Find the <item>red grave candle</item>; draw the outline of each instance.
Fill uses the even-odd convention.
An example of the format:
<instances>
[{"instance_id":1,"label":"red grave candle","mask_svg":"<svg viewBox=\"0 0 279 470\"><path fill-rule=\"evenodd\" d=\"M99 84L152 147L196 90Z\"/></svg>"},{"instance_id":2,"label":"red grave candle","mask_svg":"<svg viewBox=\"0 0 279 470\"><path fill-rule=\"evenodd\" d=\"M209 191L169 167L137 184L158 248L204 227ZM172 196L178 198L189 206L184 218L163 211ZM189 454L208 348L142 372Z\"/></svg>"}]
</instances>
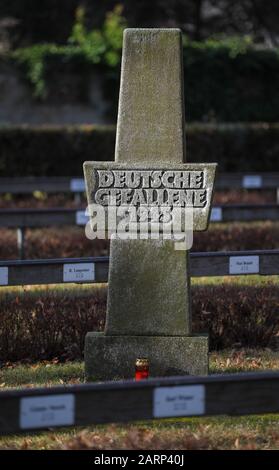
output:
<instances>
[{"instance_id":1,"label":"red grave candle","mask_svg":"<svg viewBox=\"0 0 279 470\"><path fill-rule=\"evenodd\" d=\"M149 362L147 358L139 358L136 360L135 367L135 380L137 381L141 380L146 379L149 377Z\"/></svg>"}]
</instances>

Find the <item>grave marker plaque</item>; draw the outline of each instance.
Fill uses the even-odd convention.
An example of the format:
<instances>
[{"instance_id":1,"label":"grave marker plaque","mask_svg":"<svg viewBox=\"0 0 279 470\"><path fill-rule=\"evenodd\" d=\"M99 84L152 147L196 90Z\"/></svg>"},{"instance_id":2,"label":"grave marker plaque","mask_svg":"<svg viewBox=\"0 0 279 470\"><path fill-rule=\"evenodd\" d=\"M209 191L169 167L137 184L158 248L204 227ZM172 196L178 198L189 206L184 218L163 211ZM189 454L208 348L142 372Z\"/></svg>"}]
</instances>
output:
<instances>
[{"instance_id":1,"label":"grave marker plaque","mask_svg":"<svg viewBox=\"0 0 279 470\"><path fill-rule=\"evenodd\" d=\"M115 156L115 162L85 162L84 167L88 204L98 204L108 211L112 199L116 207L121 206L156 208L193 208L193 230L206 230L209 220L216 164L186 164L183 78L181 32L177 29L127 29L124 33L120 93ZM111 242L106 327L104 333L87 333L85 344L85 365L87 379L106 380L133 377L136 357L148 357L151 376L195 374L206 374L208 369L208 339L206 335L191 335L191 308L188 251L175 249L175 240L161 237L157 239L125 239L112 238ZM140 214L136 210L135 232L139 231ZM157 221L160 228L163 219L159 217Z\"/></svg>"}]
</instances>

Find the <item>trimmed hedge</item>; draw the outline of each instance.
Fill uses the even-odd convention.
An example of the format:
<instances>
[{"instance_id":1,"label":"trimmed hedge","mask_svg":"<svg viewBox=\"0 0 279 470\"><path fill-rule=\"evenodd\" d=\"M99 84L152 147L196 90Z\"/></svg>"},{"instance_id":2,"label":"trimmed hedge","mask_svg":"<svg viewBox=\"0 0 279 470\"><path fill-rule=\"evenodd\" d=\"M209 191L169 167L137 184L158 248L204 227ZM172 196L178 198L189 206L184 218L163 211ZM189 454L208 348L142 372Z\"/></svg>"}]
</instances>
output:
<instances>
[{"instance_id":1,"label":"trimmed hedge","mask_svg":"<svg viewBox=\"0 0 279 470\"><path fill-rule=\"evenodd\" d=\"M184 48L185 99L186 105L186 116L188 120L208 120L215 119L220 122L225 121L229 122L246 121L262 121L277 122L279 113L279 55L276 49L271 50L251 48L241 51L236 50L221 43L213 45L209 42L205 43L193 43Z\"/></svg>"},{"instance_id":2,"label":"trimmed hedge","mask_svg":"<svg viewBox=\"0 0 279 470\"><path fill-rule=\"evenodd\" d=\"M93 256L104 256L109 254L109 241L97 239L93 241L86 238L83 227L63 227L46 228L32 229L26 231L26 242L25 253L27 259L63 258L64 257L69 258ZM211 225L208 231L204 232L195 232L194 237L193 252L202 251L237 251L246 250L279 249L279 222L263 221L259 223L239 224ZM0 229L0 260L17 259L18 255L16 236L15 230L9 229Z\"/></svg>"},{"instance_id":3,"label":"trimmed hedge","mask_svg":"<svg viewBox=\"0 0 279 470\"><path fill-rule=\"evenodd\" d=\"M51 359L79 359L83 358L84 339L87 332L103 330L105 321L106 301L106 288L92 288L72 291L69 289L24 292L16 294L9 292L3 293L0 298L0 361L36 360ZM269 346L279 330L278 302L279 288L276 284L265 285L260 287L252 286L220 284L212 286L196 286L192 287L193 323L193 332L209 332L211 350L236 347L262 348Z\"/></svg>"},{"instance_id":4,"label":"trimmed hedge","mask_svg":"<svg viewBox=\"0 0 279 470\"><path fill-rule=\"evenodd\" d=\"M0 127L0 176L10 177L23 176L75 176L82 175L82 165L84 161L89 160L109 161L114 159L115 133L115 126L108 126L84 125L80 126L54 127ZM191 124L186 128L187 151L187 160L193 162L218 162L220 171L279 171L279 124L257 123L259 124L225 124L221 125L203 124Z\"/></svg>"},{"instance_id":5,"label":"trimmed hedge","mask_svg":"<svg viewBox=\"0 0 279 470\"><path fill-rule=\"evenodd\" d=\"M67 176L82 175L82 166L84 161L89 160L111 160L114 158L115 130L114 126L108 126L48 127L27 127L8 127L0 128L0 176Z\"/></svg>"}]
</instances>

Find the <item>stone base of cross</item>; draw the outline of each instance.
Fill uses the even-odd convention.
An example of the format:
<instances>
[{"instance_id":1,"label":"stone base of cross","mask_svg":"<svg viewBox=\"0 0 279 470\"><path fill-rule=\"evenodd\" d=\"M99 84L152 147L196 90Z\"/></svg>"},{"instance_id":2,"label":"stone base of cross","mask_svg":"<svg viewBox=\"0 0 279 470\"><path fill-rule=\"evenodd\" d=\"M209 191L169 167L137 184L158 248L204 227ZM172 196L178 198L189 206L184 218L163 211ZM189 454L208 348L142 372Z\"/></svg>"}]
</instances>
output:
<instances>
[{"instance_id":1,"label":"stone base of cross","mask_svg":"<svg viewBox=\"0 0 279 470\"><path fill-rule=\"evenodd\" d=\"M185 135L183 78L181 32L176 29L127 29L124 34L120 95L115 158L115 162L86 162L84 166L88 203L103 205L107 210L109 206L109 196L113 196L117 204L129 204L136 207L142 204L151 207L161 204L169 207L190 205L193 209L193 230L205 230L208 226L216 164L185 164ZM208 374L208 335L193 335L191 327L191 304L188 250L175 250L175 240L131 239L126 240L113 238L111 242L106 326L104 333L88 332L85 342L85 369L87 379L102 380L133 378L136 358L143 357L149 360L151 376L163 376L193 374Z\"/></svg>"}]
</instances>

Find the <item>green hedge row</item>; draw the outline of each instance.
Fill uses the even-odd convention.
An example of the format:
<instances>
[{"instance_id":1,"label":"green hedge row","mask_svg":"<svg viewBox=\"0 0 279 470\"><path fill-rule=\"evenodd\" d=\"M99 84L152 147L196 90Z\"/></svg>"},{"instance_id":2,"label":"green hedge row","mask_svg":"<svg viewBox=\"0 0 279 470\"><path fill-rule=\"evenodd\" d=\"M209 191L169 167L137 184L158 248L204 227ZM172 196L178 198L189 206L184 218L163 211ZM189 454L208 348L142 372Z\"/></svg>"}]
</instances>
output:
<instances>
[{"instance_id":1,"label":"green hedge row","mask_svg":"<svg viewBox=\"0 0 279 470\"><path fill-rule=\"evenodd\" d=\"M220 122L225 121L229 122L246 121L260 121L277 122L279 115L279 57L278 50L259 50L251 47L241 52L221 44L213 46L195 43L184 47L185 102L186 106L186 115L188 120L209 120L213 118Z\"/></svg>"},{"instance_id":2,"label":"green hedge row","mask_svg":"<svg viewBox=\"0 0 279 470\"><path fill-rule=\"evenodd\" d=\"M0 176L74 176L82 174L82 163L87 160L114 160L115 126L82 126L54 127L0 127ZM279 124L272 124L261 123L248 125L240 124L212 125L198 124L189 124L186 129L187 153L187 160L193 162L218 162L220 171L279 171Z\"/></svg>"},{"instance_id":3,"label":"green hedge row","mask_svg":"<svg viewBox=\"0 0 279 470\"><path fill-rule=\"evenodd\" d=\"M75 360L83 358L84 350L84 339L87 331L102 331L105 323L106 300L107 292L105 288L76 289L72 290L67 286L62 289L38 290L34 291L8 292L1 291L1 298L0 361L40 361L44 359ZM260 287L225 283L212 285L194 286L192 290L193 296L193 333L201 333L208 332L210 340L210 350L220 350L226 348L268 348L278 336L279 325L278 306L279 286L274 283L267 284Z\"/></svg>"}]
</instances>

